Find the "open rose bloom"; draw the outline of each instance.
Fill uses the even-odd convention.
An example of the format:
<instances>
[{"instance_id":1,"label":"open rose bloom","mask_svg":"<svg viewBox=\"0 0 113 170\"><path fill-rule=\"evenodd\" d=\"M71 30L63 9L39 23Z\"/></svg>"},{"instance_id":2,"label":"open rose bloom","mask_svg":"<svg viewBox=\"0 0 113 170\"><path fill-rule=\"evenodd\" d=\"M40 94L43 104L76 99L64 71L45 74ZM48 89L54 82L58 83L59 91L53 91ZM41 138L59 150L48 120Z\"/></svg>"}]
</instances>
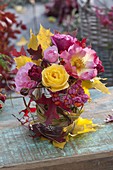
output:
<instances>
[{"instance_id":1,"label":"open rose bloom","mask_svg":"<svg viewBox=\"0 0 113 170\"><path fill-rule=\"evenodd\" d=\"M100 73L105 71L100 60L96 52L90 47L86 47L85 40L80 41L75 37L68 35L59 33L53 34L41 26L38 34L34 35L31 31L31 36L28 45L28 50L29 55L25 55L25 51L22 47L21 52L17 52L15 60L18 70L16 75L15 80L16 91L22 95L23 95L26 108L25 108L19 113L23 112L22 117L20 120L23 125L27 125L30 130L34 132L35 136L40 137L44 137L48 139L57 147L63 148L66 143L70 138L83 133L94 131L96 126L92 121L93 120L84 119L80 116L83 111L83 107L85 103L89 101L90 95L89 88L95 88L105 93L109 93L108 89L100 82L100 78L97 77ZM30 98L27 106L25 99L26 96ZM32 105L33 102L36 105Z\"/></svg>"}]
</instances>

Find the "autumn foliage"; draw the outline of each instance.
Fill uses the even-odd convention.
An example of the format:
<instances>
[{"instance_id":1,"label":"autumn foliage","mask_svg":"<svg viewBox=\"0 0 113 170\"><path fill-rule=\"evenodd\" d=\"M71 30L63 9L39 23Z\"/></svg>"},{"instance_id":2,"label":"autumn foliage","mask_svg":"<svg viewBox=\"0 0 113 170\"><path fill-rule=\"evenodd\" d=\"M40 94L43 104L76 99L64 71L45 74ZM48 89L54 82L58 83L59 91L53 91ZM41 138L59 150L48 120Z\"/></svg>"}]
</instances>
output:
<instances>
[{"instance_id":1,"label":"autumn foliage","mask_svg":"<svg viewBox=\"0 0 113 170\"><path fill-rule=\"evenodd\" d=\"M13 46L13 44L11 44L11 40L14 39L18 38L17 37L17 34L19 34L22 32L20 31L26 29L26 26L21 22L23 21L18 21L16 15L10 12L6 12L5 10L7 6L6 4L4 5L0 5L0 53L10 55L10 51L12 50Z\"/></svg>"},{"instance_id":2,"label":"autumn foliage","mask_svg":"<svg viewBox=\"0 0 113 170\"><path fill-rule=\"evenodd\" d=\"M18 19L16 15L10 12L7 12L6 10L7 4L4 4L2 0L0 0L1 3L0 8L0 76L0 88L3 88L8 89L8 87L7 85L9 80L11 82L13 75L13 73L11 73L11 69L13 62L14 62L12 57L11 56L11 51L13 50L14 46L14 44L12 42L13 39L17 39L17 35L21 33L21 31L26 29L26 26L21 22L23 21L18 21Z\"/></svg>"}]
</instances>

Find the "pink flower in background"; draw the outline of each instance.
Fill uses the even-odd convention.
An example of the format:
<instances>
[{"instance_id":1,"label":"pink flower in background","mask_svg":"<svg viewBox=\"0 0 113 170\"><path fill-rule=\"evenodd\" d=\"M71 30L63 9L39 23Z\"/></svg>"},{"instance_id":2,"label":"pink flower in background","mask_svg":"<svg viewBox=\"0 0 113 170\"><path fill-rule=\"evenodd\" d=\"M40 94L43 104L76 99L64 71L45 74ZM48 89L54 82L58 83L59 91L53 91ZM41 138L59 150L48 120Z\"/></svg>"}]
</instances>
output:
<instances>
[{"instance_id":1,"label":"pink flower in background","mask_svg":"<svg viewBox=\"0 0 113 170\"><path fill-rule=\"evenodd\" d=\"M16 91L19 92L21 92L19 91L23 88L27 88L31 89L32 87L36 86L36 82L34 80L30 80L32 79L28 76L28 70L32 68L31 67L35 64L31 62L27 62L29 63L26 63L26 65L22 66L17 73L15 79Z\"/></svg>"},{"instance_id":2,"label":"pink flower in background","mask_svg":"<svg viewBox=\"0 0 113 170\"><path fill-rule=\"evenodd\" d=\"M61 52L65 50L68 50L69 47L74 44L75 41L77 41L77 39L72 37L73 36L62 34L56 34L50 38L52 38L52 40L53 44L57 46L59 52Z\"/></svg>"},{"instance_id":3,"label":"pink flower in background","mask_svg":"<svg viewBox=\"0 0 113 170\"><path fill-rule=\"evenodd\" d=\"M58 63L59 53L58 55L58 50L56 46L51 46L45 50L44 53L44 59L50 62L51 63Z\"/></svg>"},{"instance_id":4,"label":"pink flower in background","mask_svg":"<svg viewBox=\"0 0 113 170\"><path fill-rule=\"evenodd\" d=\"M68 50L68 52L66 51L62 52L60 56L64 60L65 64L65 68L68 73L69 74L74 77L77 78L79 78L83 80L88 80L92 79L96 76L97 76L98 71L101 70L102 72L102 67L103 67L100 62L99 58L97 56L95 51L90 48L86 48L82 49L84 48L78 46L78 45L75 44L71 46Z\"/></svg>"}]
</instances>

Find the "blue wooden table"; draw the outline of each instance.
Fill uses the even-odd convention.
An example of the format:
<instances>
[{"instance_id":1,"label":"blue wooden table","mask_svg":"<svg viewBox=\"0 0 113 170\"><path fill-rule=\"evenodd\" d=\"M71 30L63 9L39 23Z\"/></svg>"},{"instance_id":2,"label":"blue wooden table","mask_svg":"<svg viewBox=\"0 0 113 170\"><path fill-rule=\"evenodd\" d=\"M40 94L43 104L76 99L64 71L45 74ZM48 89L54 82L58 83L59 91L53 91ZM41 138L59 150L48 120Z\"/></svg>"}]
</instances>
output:
<instances>
[{"instance_id":1,"label":"blue wooden table","mask_svg":"<svg viewBox=\"0 0 113 170\"><path fill-rule=\"evenodd\" d=\"M108 114L113 114L113 87L109 87L111 95L103 94L97 91L92 90L91 93L93 101L85 106L85 110L82 116L84 117L91 118L93 117L95 123L103 124L104 126L100 128L95 132L84 134L79 136L74 140L66 144L65 148L62 150L58 148L55 148L52 144L47 141L43 141L29 137L29 133L28 129L24 128L12 115L13 114L18 115L18 112L24 108L23 102L22 98L13 98L12 101L10 99L6 101L5 107L3 109L0 113L0 170L113 170L113 123L105 124L104 120Z\"/></svg>"}]
</instances>

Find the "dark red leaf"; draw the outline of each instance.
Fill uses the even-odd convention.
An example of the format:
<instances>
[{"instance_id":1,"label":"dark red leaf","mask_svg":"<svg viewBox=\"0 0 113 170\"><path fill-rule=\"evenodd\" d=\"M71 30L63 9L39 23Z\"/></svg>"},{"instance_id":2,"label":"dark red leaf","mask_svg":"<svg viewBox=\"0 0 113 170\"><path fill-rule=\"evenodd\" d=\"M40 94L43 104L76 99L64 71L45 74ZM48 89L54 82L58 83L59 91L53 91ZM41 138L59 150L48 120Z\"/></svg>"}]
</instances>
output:
<instances>
[{"instance_id":1,"label":"dark red leaf","mask_svg":"<svg viewBox=\"0 0 113 170\"><path fill-rule=\"evenodd\" d=\"M2 103L1 105L0 103L0 109L4 108L3 107Z\"/></svg>"},{"instance_id":2,"label":"dark red leaf","mask_svg":"<svg viewBox=\"0 0 113 170\"><path fill-rule=\"evenodd\" d=\"M41 45L39 45L36 51L32 49L31 48L26 51L28 51L31 56L32 54L32 60L36 60L41 59L43 58L42 54L42 50Z\"/></svg>"},{"instance_id":3,"label":"dark red leaf","mask_svg":"<svg viewBox=\"0 0 113 170\"><path fill-rule=\"evenodd\" d=\"M43 104L49 106L47 108L47 112L46 110L45 114L47 118L45 124L46 122L46 126L47 125L51 124L53 119L59 119L59 115L57 113L57 107L52 100L52 98L48 98L48 100L43 94L41 98L37 100L37 104Z\"/></svg>"},{"instance_id":4,"label":"dark red leaf","mask_svg":"<svg viewBox=\"0 0 113 170\"><path fill-rule=\"evenodd\" d=\"M22 32L19 30L15 30L14 33L19 34Z\"/></svg>"},{"instance_id":5,"label":"dark red leaf","mask_svg":"<svg viewBox=\"0 0 113 170\"><path fill-rule=\"evenodd\" d=\"M40 136L41 133L41 136L45 137L50 140L53 141L61 142L65 142L65 138L64 137L65 133L63 131L62 127L49 125L50 126L43 125L45 124L38 123L33 125L32 124L33 132L37 135L35 136Z\"/></svg>"},{"instance_id":6,"label":"dark red leaf","mask_svg":"<svg viewBox=\"0 0 113 170\"><path fill-rule=\"evenodd\" d=\"M21 27L21 29L26 30L27 29L26 25L22 24Z\"/></svg>"}]
</instances>

